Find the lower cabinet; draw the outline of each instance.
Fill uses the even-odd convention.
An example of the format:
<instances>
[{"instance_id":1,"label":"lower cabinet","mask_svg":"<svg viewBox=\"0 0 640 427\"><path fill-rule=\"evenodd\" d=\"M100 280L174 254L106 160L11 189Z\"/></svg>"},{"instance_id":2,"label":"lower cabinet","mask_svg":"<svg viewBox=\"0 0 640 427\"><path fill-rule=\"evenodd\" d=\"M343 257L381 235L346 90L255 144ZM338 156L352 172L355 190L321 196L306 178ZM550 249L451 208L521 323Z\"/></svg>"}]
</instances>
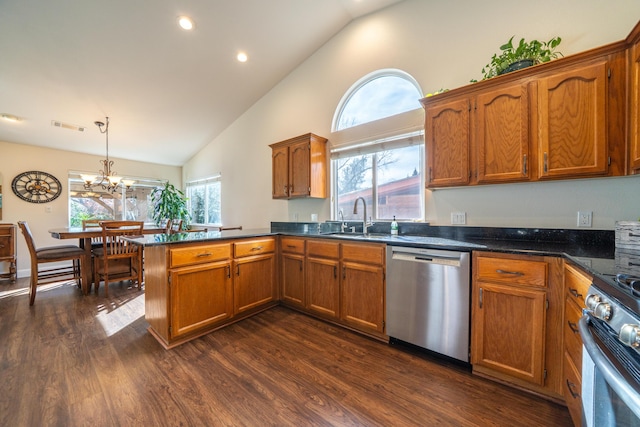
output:
<instances>
[{"instance_id":1,"label":"lower cabinet","mask_svg":"<svg viewBox=\"0 0 640 427\"><path fill-rule=\"evenodd\" d=\"M269 238L239 240L223 242L149 246L145 247L145 318L150 325L149 332L166 348L174 347L230 323L277 304L278 295L275 278L275 238Z\"/></svg>"},{"instance_id":2,"label":"lower cabinet","mask_svg":"<svg viewBox=\"0 0 640 427\"><path fill-rule=\"evenodd\" d=\"M300 308L304 308L305 302L305 241L303 238L289 237L281 237L280 271L281 273L281 296L283 301L290 305Z\"/></svg>"},{"instance_id":3,"label":"lower cabinet","mask_svg":"<svg viewBox=\"0 0 640 427\"><path fill-rule=\"evenodd\" d=\"M233 292L231 274L231 264L230 260L176 269L169 272L171 288L171 337L179 337L191 333L197 330L218 324L225 321L233 316Z\"/></svg>"},{"instance_id":4,"label":"lower cabinet","mask_svg":"<svg viewBox=\"0 0 640 427\"><path fill-rule=\"evenodd\" d=\"M294 254L293 244L286 238L281 239L281 278L282 300L284 304L311 314L381 339L386 339L384 322L385 262L385 244L343 243L334 239L306 238L306 250L304 258L304 266L298 266L300 251ZM294 295L301 296L304 302L302 306ZM300 269L306 273L303 279L299 276ZM302 291L298 285L302 283ZM297 280L297 284L292 283Z\"/></svg>"},{"instance_id":5,"label":"lower cabinet","mask_svg":"<svg viewBox=\"0 0 640 427\"><path fill-rule=\"evenodd\" d=\"M471 361L474 373L546 396L558 402L562 402L562 316L563 309L562 258L505 254L490 252L474 252L473 260Z\"/></svg>"}]
</instances>

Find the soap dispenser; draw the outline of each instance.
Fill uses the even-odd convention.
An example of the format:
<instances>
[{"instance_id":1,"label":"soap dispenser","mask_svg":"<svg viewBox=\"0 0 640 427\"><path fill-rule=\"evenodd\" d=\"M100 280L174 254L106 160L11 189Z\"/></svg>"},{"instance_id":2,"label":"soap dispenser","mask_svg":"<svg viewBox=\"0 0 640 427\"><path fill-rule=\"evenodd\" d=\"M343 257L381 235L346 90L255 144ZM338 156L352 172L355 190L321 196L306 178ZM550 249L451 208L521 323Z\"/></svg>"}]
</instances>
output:
<instances>
[{"instance_id":1,"label":"soap dispenser","mask_svg":"<svg viewBox=\"0 0 640 427\"><path fill-rule=\"evenodd\" d=\"M395 216L393 216L393 220L391 223L391 235L398 235L398 224L396 220Z\"/></svg>"}]
</instances>

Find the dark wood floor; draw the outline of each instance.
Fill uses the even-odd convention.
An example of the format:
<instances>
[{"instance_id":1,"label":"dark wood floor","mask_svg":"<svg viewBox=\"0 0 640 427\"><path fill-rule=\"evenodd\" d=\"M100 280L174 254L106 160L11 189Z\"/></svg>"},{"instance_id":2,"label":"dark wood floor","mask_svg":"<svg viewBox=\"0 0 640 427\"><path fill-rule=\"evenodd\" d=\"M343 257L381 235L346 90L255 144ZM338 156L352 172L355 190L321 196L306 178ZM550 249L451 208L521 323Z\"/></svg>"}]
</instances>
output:
<instances>
[{"instance_id":1,"label":"dark wood floor","mask_svg":"<svg viewBox=\"0 0 640 427\"><path fill-rule=\"evenodd\" d=\"M47 290L40 288L33 307L29 307L25 278L14 285L0 281L0 426L428 426L571 426L566 408L471 375L468 370L375 341L284 308L275 308L169 351L164 350L148 333L144 315L144 293L120 283L110 286L110 299L100 295L82 296L73 283L64 283Z\"/></svg>"}]
</instances>

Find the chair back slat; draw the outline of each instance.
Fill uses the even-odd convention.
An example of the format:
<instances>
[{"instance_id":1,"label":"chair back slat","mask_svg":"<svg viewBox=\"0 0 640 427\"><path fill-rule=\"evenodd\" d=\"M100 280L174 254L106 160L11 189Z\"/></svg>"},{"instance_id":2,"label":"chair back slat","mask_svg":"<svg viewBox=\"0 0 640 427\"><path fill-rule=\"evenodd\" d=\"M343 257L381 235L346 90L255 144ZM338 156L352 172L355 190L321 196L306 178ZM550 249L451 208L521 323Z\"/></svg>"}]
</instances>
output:
<instances>
[{"instance_id":1,"label":"chair back slat","mask_svg":"<svg viewBox=\"0 0 640 427\"><path fill-rule=\"evenodd\" d=\"M102 240L106 258L117 258L120 256L126 257L133 253L137 253L140 247L121 238L127 236L142 236L144 223L141 221L101 221L100 224L102 228Z\"/></svg>"}]
</instances>

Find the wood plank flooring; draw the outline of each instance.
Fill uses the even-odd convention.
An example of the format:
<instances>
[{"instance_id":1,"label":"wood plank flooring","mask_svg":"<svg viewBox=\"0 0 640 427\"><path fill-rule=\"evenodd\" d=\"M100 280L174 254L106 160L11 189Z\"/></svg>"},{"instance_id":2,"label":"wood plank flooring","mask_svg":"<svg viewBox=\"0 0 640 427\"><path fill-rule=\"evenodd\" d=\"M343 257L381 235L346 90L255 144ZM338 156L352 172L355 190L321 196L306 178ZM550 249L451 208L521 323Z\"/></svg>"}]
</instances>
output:
<instances>
[{"instance_id":1,"label":"wood plank flooring","mask_svg":"<svg viewBox=\"0 0 640 427\"><path fill-rule=\"evenodd\" d=\"M472 375L466 369L381 343L281 307L272 309L169 351L164 350L146 330L147 324L144 319L144 293L123 284L111 284L109 300L103 294L83 296L72 281L39 290L34 306L29 309L26 279L19 279L16 285L0 280L0 426L406 426L572 426L567 408Z\"/></svg>"}]
</instances>

